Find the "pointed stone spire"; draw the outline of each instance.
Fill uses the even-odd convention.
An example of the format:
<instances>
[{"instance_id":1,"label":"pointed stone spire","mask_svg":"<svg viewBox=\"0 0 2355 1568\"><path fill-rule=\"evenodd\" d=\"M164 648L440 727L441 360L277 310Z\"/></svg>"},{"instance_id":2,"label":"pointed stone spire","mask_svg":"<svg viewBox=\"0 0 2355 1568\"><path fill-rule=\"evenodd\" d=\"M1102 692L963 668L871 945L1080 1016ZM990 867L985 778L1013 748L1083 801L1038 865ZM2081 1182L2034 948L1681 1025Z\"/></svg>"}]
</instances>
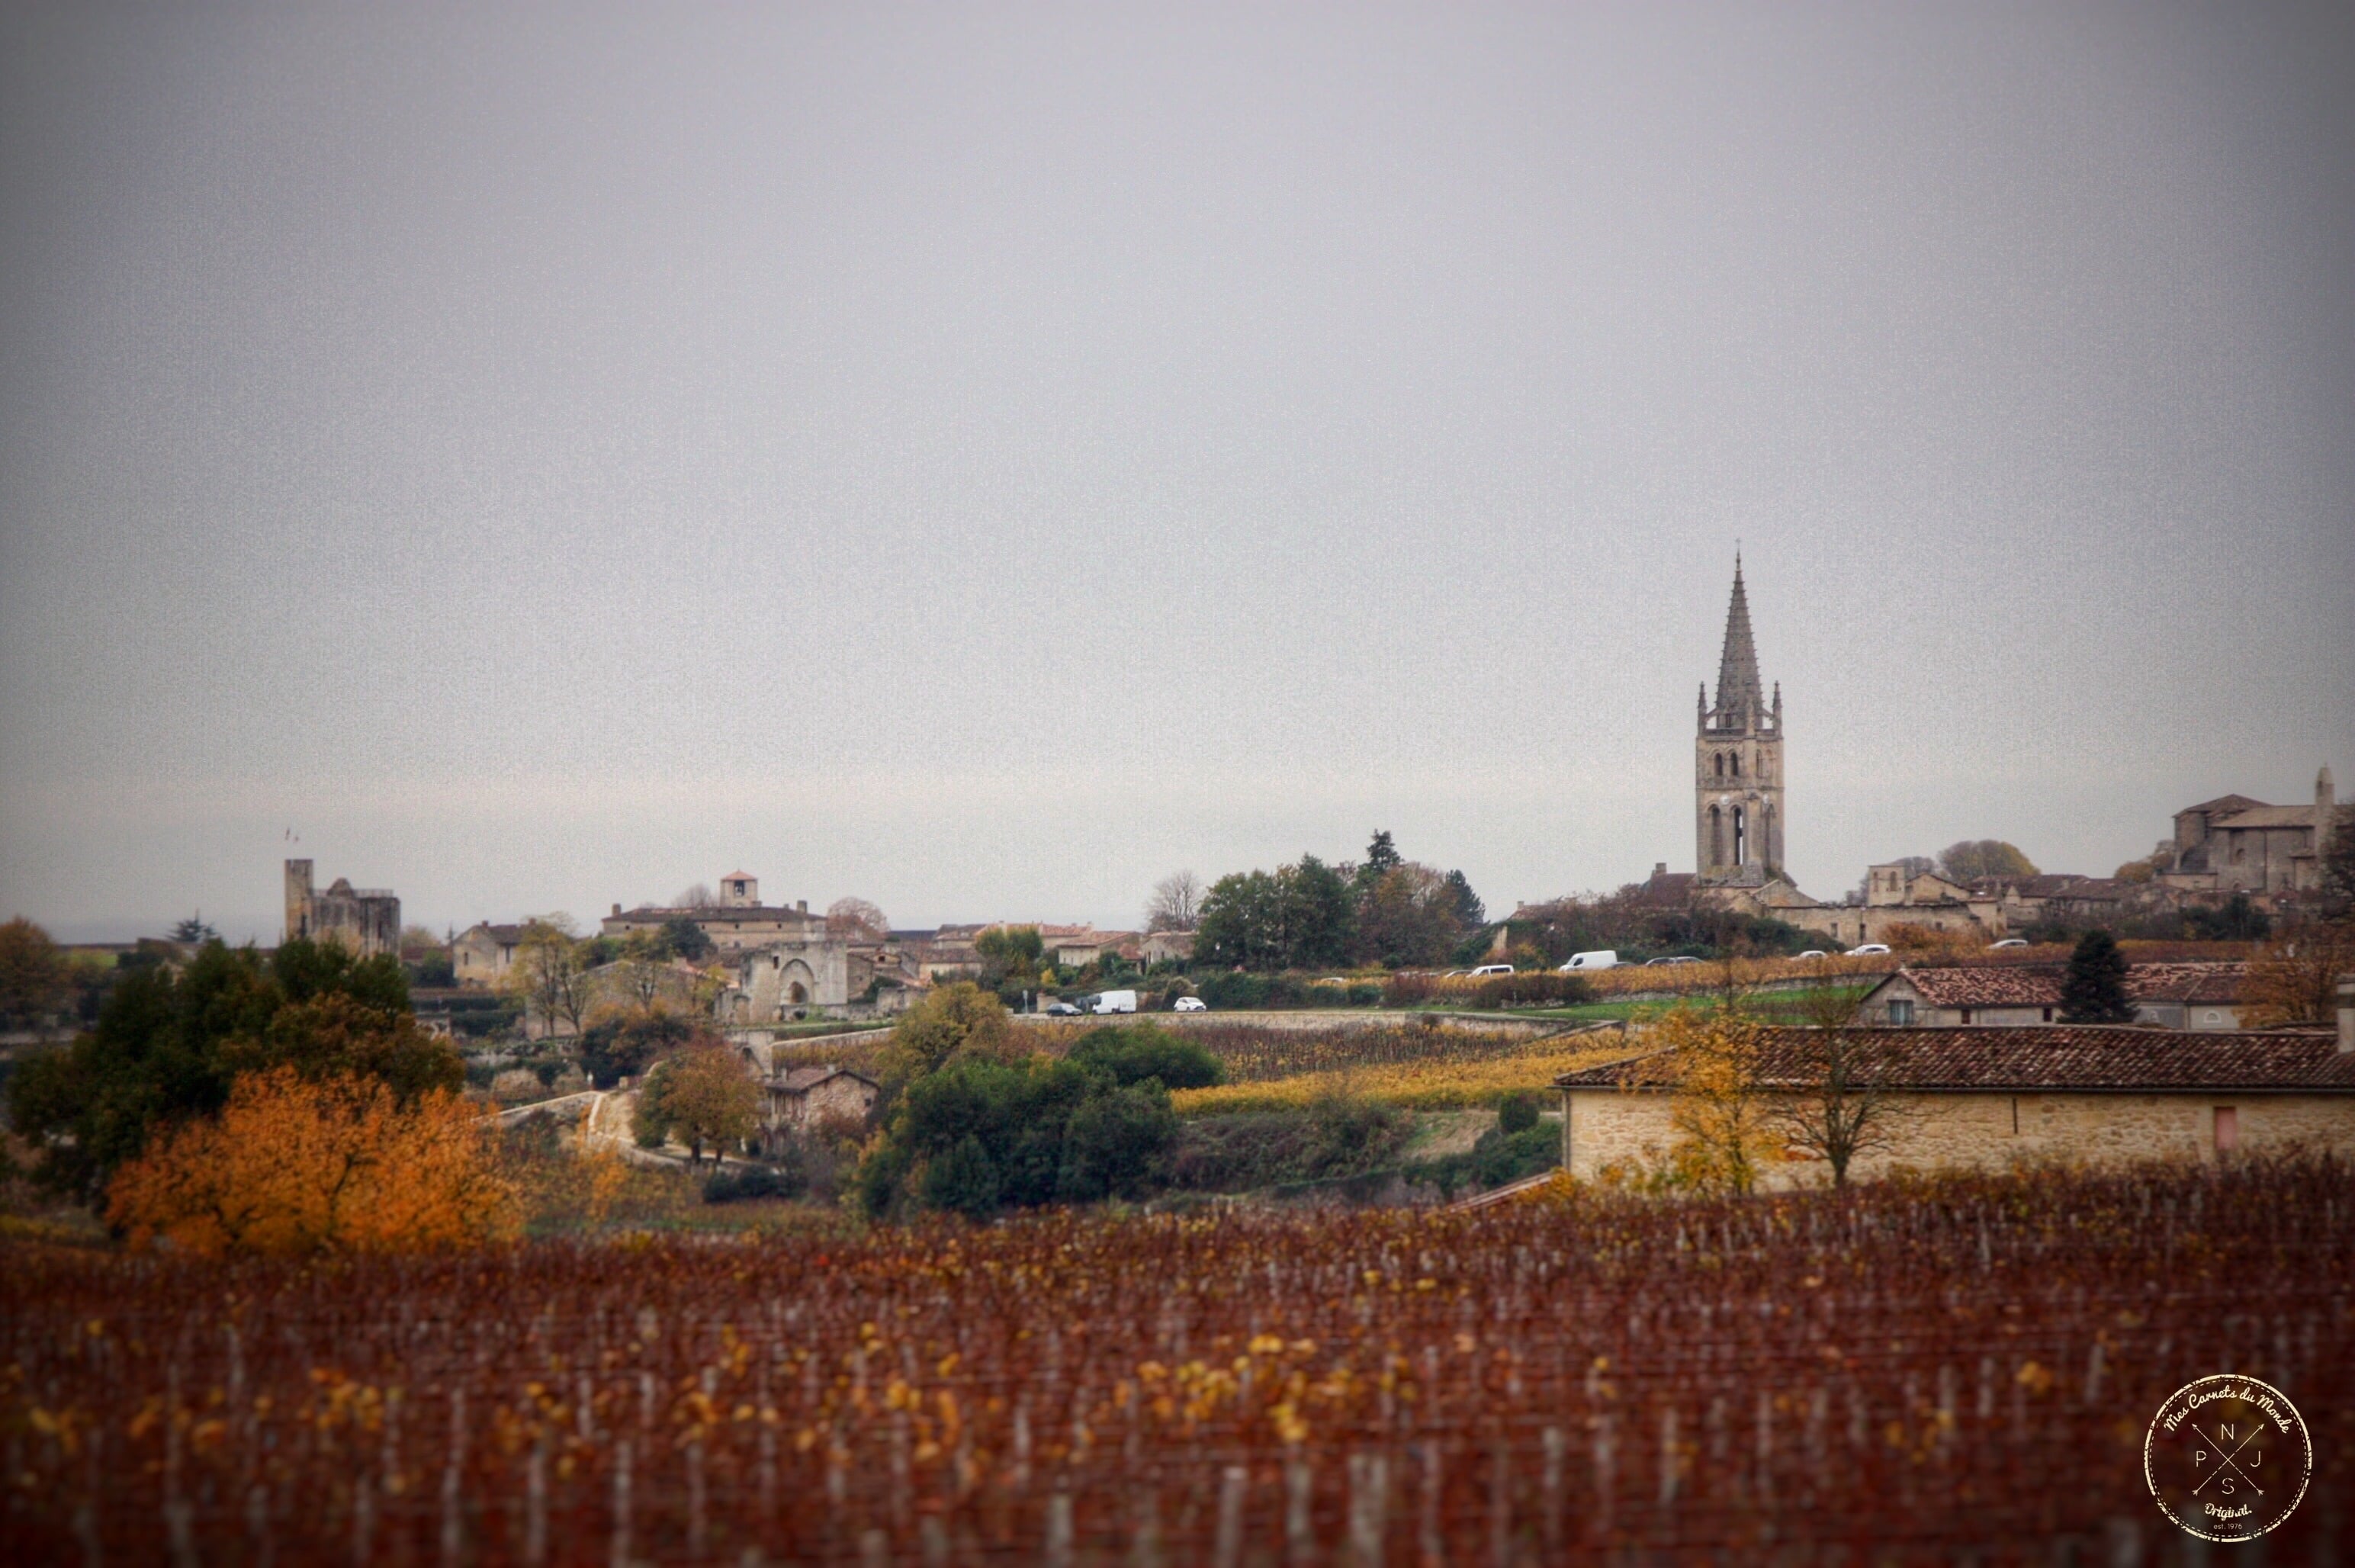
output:
<instances>
[{"instance_id":1,"label":"pointed stone spire","mask_svg":"<svg viewBox=\"0 0 2355 1568\"><path fill-rule=\"evenodd\" d=\"M1715 711L1718 728L1746 731L1756 728L1763 714L1764 699L1738 549L1736 568L1723 644Z\"/></svg>"}]
</instances>

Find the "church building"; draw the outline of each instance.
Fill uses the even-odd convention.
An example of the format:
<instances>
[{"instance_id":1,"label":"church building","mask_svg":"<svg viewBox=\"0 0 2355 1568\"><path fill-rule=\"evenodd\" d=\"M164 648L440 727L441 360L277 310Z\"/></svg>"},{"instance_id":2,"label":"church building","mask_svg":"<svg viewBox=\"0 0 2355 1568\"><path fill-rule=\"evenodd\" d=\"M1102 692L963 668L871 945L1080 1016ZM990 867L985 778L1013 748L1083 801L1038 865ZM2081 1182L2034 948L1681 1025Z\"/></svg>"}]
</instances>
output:
<instances>
[{"instance_id":1,"label":"church building","mask_svg":"<svg viewBox=\"0 0 2355 1568\"><path fill-rule=\"evenodd\" d=\"M1699 731L1696 745L1696 867L1701 886L1760 888L1781 878L1784 850L1783 711L1778 681L1770 704L1763 689L1738 552L1721 655L1716 704L1710 706L1705 683L1697 702Z\"/></svg>"}]
</instances>

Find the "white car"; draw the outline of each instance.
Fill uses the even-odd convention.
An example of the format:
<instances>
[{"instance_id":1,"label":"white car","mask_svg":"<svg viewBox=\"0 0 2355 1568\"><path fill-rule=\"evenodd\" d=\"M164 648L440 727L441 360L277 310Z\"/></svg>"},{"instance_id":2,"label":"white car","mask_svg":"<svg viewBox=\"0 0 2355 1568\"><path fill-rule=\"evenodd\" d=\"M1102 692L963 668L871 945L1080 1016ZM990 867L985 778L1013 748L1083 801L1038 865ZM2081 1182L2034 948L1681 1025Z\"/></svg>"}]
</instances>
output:
<instances>
[{"instance_id":1,"label":"white car","mask_svg":"<svg viewBox=\"0 0 2355 1568\"><path fill-rule=\"evenodd\" d=\"M1483 977L1515 974L1514 966L1509 963L1486 965L1476 967L1470 971L1471 977Z\"/></svg>"},{"instance_id":2,"label":"white car","mask_svg":"<svg viewBox=\"0 0 2355 1568\"><path fill-rule=\"evenodd\" d=\"M1575 973L1599 970L1615 967L1619 962L1615 950L1594 950L1573 954L1568 962L1559 967L1559 973Z\"/></svg>"},{"instance_id":3,"label":"white car","mask_svg":"<svg viewBox=\"0 0 2355 1568\"><path fill-rule=\"evenodd\" d=\"M1826 951L1810 949L1800 953L1796 956L1799 961L1828 958L1828 955Z\"/></svg>"},{"instance_id":4,"label":"white car","mask_svg":"<svg viewBox=\"0 0 2355 1568\"><path fill-rule=\"evenodd\" d=\"M2031 945L2025 938L2011 937L2002 939L1989 944L1989 950L2022 948Z\"/></svg>"},{"instance_id":5,"label":"white car","mask_svg":"<svg viewBox=\"0 0 2355 1568\"><path fill-rule=\"evenodd\" d=\"M1868 943L1847 951L1847 955L1852 956L1870 955L1885 955L1891 954L1891 949L1886 944Z\"/></svg>"},{"instance_id":6,"label":"white car","mask_svg":"<svg viewBox=\"0 0 2355 1568\"><path fill-rule=\"evenodd\" d=\"M1689 955L1670 956L1657 957L1645 961L1644 966L1669 966L1694 964L1700 960Z\"/></svg>"},{"instance_id":7,"label":"white car","mask_svg":"<svg viewBox=\"0 0 2355 1568\"><path fill-rule=\"evenodd\" d=\"M1201 997L1194 996L1184 996L1177 998L1173 1004L1173 1010L1179 1012L1199 1012L1208 1010L1207 1004Z\"/></svg>"}]
</instances>

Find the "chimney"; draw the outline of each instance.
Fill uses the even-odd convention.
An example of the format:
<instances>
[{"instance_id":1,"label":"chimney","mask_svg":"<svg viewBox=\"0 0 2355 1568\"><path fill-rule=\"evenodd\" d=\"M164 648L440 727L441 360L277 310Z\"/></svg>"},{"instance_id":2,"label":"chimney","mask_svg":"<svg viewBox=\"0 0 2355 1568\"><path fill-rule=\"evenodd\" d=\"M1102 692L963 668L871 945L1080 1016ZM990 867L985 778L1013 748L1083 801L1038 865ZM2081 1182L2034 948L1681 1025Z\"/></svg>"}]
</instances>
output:
<instances>
[{"instance_id":1,"label":"chimney","mask_svg":"<svg viewBox=\"0 0 2355 1568\"><path fill-rule=\"evenodd\" d=\"M1665 877L1668 871L1667 862L1656 862L1652 878L1656 880Z\"/></svg>"},{"instance_id":2,"label":"chimney","mask_svg":"<svg viewBox=\"0 0 2355 1568\"><path fill-rule=\"evenodd\" d=\"M617 901L611 906L612 916L617 918L623 913L622 907Z\"/></svg>"},{"instance_id":3,"label":"chimney","mask_svg":"<svg viewBox=\"0 0 2355 1568\"><path fill-rule=\"evenodd\" d=\"M2355 975L2341 976L2337 984L2337 1045L2339 1054L2355 1054Z\"/></svg>"},{"instance_id":4,"label":"chimney","mask_svg":"<svg viewBox=\"0 0 2355 1568\"><path fill-rule=\"evenodd\" d=\"M808 901L805 899L796 901L797 912L805 914L808 909Z\"/></svg>"}]
</instances>

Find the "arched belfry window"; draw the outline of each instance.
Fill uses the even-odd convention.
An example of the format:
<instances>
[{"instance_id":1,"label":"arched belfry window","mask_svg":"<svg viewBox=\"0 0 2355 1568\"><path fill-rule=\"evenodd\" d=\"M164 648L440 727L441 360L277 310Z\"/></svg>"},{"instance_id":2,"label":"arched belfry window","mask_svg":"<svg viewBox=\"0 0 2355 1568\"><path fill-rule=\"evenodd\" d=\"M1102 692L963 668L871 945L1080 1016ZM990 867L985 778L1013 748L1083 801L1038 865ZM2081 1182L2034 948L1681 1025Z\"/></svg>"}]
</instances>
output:
<instances>
[{"instance_id":1,"label":"arched belfry window","mask_svg":"<svg viewBox=\"0 0 2355 1568\"><path fill-rule=\"evenodd\" d=\"M1724 777L1726 759L1724 753L1719 753L1714 756L1715 772L1716 777Z\"/></svg>"},{"instance_id":2,"label":"arched belfry window","mask_svg":"<svg viewBox=\"0 0 2355 1568\"><path fill-rule=\"evenodd\" d=\"M1733 833L1733 863L1737 865L1748 864L1748 851L1747 830L1745 807L1736 805L1732 812Z\"/></svg>"},{"instance_id":3,"label":"arched belfry window","mask_svg":"<svg viewBox=\"0 0 2355 1568\"><path fill-rule=\"evenodd\" d=\"M1721 807L1713 805L1710 807L1709 819L1709 839L1710 859L1712 866L1724 863L1724 845L1722 815Z\"/></svg>"},{"instance_id":4,"label":"arched belfry window","mask_svg":"<svg viewBox=\"0 0 2355 1568\"><path fill-rule=\"evenodd\" d=\"M1738 753L1731 757L1731 770L1732 776L1741 777L1740 757Z\"/></svg>"}]
</instances>

